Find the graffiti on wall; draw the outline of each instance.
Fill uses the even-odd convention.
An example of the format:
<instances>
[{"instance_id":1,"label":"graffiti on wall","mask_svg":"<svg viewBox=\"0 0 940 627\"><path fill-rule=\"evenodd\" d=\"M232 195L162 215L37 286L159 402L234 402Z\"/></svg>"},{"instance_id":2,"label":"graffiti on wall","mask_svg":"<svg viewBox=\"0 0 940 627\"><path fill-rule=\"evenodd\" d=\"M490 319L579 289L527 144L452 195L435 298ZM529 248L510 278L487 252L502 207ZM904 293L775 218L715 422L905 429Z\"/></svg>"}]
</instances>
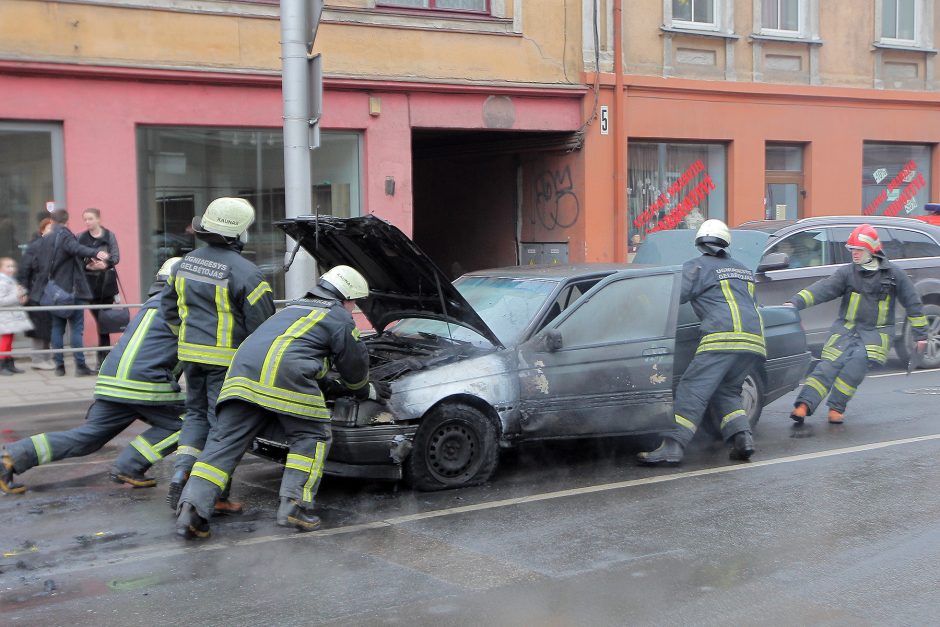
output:
<instances>
[{"instance_id":1,"label":"graffiti on wall","mask_svg":"<svg viewBox=\"0 0 940 627\"><path fill-rule=\"evenodd\" d=\"M580 201L575 191L570 170L570 166L566 165L562 170L545 170L535 179L535 212L538 220L546 230L553 230L557 228L565 229L574 225L580 217Z\"/></svg>"}]
</instances>

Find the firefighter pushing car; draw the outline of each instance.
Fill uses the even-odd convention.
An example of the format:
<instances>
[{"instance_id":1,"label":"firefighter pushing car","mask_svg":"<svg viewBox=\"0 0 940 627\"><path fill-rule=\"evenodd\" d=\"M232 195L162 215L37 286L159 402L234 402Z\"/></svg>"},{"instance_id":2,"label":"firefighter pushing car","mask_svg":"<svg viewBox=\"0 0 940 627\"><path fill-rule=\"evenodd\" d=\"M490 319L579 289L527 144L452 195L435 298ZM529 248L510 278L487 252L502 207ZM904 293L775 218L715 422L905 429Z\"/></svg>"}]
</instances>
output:
<instances>
[{"instance_id":1,"label":"firefighter pushing car","mask_svg":"<svg viewBox=\"0 0 940 627\"><path fill-rule=\"evenodd\" d=\"M822 349L820 361L807 379L795 402L791 417L796 423L802 423L828 395L828 423L843 424L846 407L871 367L885 364L894 337L896 301L905 308L912 335L916 343L915 354L923 354L926 344L928 319L923 315L921 300L912 282L905 272L886 258L876 230L870 224L862 224L852 231L845 245L852 253L852 263L841 266L831 275L800 291L789 303L800 310L841 297L839 316L831 327L831 334Z\"/></svg>"}]
</instances>

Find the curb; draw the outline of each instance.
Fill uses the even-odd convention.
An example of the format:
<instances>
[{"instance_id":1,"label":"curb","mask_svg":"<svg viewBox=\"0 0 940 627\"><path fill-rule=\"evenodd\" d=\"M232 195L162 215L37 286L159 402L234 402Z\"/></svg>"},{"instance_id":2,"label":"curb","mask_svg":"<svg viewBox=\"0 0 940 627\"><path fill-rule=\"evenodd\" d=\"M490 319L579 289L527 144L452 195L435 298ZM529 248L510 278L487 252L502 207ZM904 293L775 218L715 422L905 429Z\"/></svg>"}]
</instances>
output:
<instances>
[{"instance_id":1,"label":"curb","mask_svg":"<svg viewBox=\"0 0 940 627\"><path fill-rule=\"evenodd\" d=\"M27 404L7 406L4 412L5 416L11 418L27 418L31 416L46 414L72 414L84 416L88 408L92 403L93 399L87 399L79 400L74 399L51 402Z\"/></svg>"}]
</instances>

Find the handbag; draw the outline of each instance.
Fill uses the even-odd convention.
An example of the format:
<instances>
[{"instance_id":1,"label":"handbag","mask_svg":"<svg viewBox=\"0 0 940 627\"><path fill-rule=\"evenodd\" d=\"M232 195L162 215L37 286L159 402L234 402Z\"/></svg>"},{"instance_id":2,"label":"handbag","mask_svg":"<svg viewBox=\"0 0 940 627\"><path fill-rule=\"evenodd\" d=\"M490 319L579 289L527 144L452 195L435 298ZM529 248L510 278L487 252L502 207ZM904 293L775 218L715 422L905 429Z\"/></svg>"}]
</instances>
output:
<instances>
[{"instance_id":1,"label":"handbag","mask_svg":"<svg viewBox=\"0 0 940 627\"><path fill-rule=\"evenodd\" d=\"M52 278L56 266L55 261L57 254L60 236L57 234L47 278L47 282L40 297L39 305L44 306L58 306L71 305L75 304L75 294L66 290L56 283ZM61 310L59 311L50 311L51 314L58 317L67 318L72 314L72 310Z\"/></svg>"},{"instance_id":2,"label":"handbag","mask_svg":"<svg viewBox=\"0 0 940 627\"><path fill-rule=\"evenodd\" d=\"M97 317L97 321L98 333L103 335L123 332L127 327L130 321L130 312L128 308L124 307L120 308L109 308L98 310ZM118 291L123 292L123 287L118 276L116 270L112 269L120 290Z\"/></svg>"}]
</instances>

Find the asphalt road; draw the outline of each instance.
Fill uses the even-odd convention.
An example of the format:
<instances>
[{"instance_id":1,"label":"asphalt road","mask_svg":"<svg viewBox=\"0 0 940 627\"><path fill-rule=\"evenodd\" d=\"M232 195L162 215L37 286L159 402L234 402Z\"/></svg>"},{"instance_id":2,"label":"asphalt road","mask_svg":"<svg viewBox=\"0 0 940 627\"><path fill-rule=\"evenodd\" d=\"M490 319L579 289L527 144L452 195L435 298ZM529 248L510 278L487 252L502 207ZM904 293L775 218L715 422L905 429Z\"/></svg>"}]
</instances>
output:
<instances>
[{"instance_id":1,"label":"asphalt road","mask_svg":"<svg viewBox=\"0 0 940 627\"><path fill-rule=\"evenodd\" d=\"M107 466L136 428L92 456L36 468L21 477L30 489L26 495L0 497L0 612L6 625L270 624L587 625L763 624L882 625L935 624L940 613L940 424L937 412L940 371L920 371L907 378L895 363L864 382L841 427L828 426L818 414L802 429L794 429L787 416L794 394L766 407L756 433L758 450L750 464L729 462L725 446L698 439L681 468L641 469L632 462L638 444L628 440L531 446L503 455L495 478L485 486L441 493L419 493L392 485L325 479L319 498L325 529L300 535L273 524L281 468L249 456L235 474L234 496L246 503L246 514L214 519L211 540L187 544L173 535L173 518L164 501L168 462L155 469L162 485L148 491L108 483ZM46 415L3 425L5 439L74 425L82 416Z\"/></svg>"}]
</instances>

